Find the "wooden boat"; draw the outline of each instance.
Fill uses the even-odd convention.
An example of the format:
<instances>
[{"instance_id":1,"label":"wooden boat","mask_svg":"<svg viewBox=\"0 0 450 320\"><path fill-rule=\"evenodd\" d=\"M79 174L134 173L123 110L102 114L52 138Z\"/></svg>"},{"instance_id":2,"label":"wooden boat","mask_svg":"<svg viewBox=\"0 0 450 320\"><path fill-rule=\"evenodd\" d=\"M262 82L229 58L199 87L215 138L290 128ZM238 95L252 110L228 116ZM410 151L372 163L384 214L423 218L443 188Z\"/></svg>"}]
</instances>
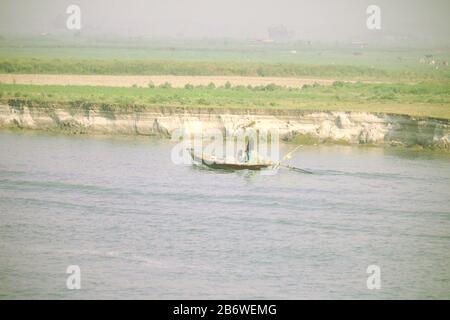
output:
<instances>
[{"instance_id":1,"label":"wooden boat","mask_svg":"<svg viewBox=\"0 0 450 320\"><path fill-rule=\"evenodd\" d=\"M251 162L249 163L241 162L243 163L235 162L228 162L224 160L205 155L195 154L193 149L189 150L193 161L197 163L202 164L208 167L213 169L236 170L259 170L271 167L274 165L272 162L261 162L255 163Z\"/></svg>"}]
</instances>

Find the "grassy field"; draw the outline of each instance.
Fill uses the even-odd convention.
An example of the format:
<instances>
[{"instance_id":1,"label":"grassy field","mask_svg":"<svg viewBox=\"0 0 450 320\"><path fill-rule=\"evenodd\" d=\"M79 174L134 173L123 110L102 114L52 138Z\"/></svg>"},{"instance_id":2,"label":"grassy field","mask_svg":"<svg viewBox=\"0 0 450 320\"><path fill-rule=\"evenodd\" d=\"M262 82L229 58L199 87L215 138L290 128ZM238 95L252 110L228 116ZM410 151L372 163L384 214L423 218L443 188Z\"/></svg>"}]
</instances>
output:
<instances>
[{"instance_id":1,"label":"grassy field","mask_svg":"<svg viewBox=\"0 0 450 320\"><path fill-rule=\"evenodd\" d=\"M450 81L450 68L441 64L450 61L450 51L446 48L382 48L362 47L355 45L336 45L308 44L302 42L269 44L249 41L204 41L196 42L143 40L123 41L109 41L98 39L63 39L42 37L42 39L15 41L0 40L0 73L93 74L140 75L226 75L267 77L271 76L331 78L338 80L368 80L398 82L439 81ZM436 65L429 65L430 60L436 60Z\"/></svg>"},{"instance_id":2,"label":"grassy field","mask_svg":"<svg viewBox=\"0 0 450 320\"><path fill-rule=\"evenodd\" d=\"M65 104L88 104L108 105L115 108L169 106L216 108L324 110L383 112L450 119L450 68L446 64L450 59L449 48L424 48L404 47L376 48L354 45L324 45L302 42L269 44L252 41L232 42L227 40L191 42L136 39L132 41L121 41L86 39L60 39L47 37L35 40L10 40L0 39L0 73L15 74L71 74L94 75L175 75L289 77L337 80L332 86L309 85L300 89L280 87L272 85L254 87L236 86L196 86L188 85L184 88L172 88L170 84L145 88L117 88L107 87L0 84L0 100L4 103L27 102L40 105ZM371 81L376 83L346 83L346 81Z\"/></svg>"},{"instance_id":3,"label":"grassy field","mask_svg":"<svg viewBox=\"0 0 450 320\"><path fill-rule=\"evenodd\" d=\"M195 75L206 76L210 75L274 77L298 77L329 78L343 80L360 80L396 82L401 81L410 82L425 81L450 81L450 69L437 70L429 68L399 69L392 70L387 68L351 65L322 65L291 63L234 62L186 61L151 60L106 60L54 59L16 58L14 59L0 59L0 73L29 74L74 74L129 75Z\"/></svg>"},{"instance_id":4,"label":"grassy field","mask_svg":"<svg viewBox=\"0 0 450 320\"><path fill-rule=\"evenodd\" d=\"M241 41L224 39L220 40L202 40L138 39L123 40L99 38L75 38L39 37L41 38L12 40L0 39L0 58L72 59L93 60L141 60L198 61L221 62L288 63L314 65L345 65L375 67L382 67L388 69L410 69L419 66L419 60L427 55L432 55L434 59L440 61L444 60L449 61L450 56L449 47L441 47L393 46L385 47L374 45L361 46L357 44L342 44L308 43L301 41L285 43L263 43L255 41Z\"/></svg>"},{"instance_id":5,"label":"grassy field","mask_svg":"<svg viewBox=\"0 0 450 320\"><path fill-rule=\"evenodd\" d=\"M0 84L0 102L12 104L16 101L28 102L42 106L61 105L74 103L81 105L85 103L101 105L108 105L115 108L144 107L185 107L259 109L334 110L349 111L381 112L450 119L450 87L444 84L432 84L428 83L412 84L373 84L336 82L331 86L321 86L317 85L305 86L301 89L290 89L273 85L254 87L237 86L237 87L194 86L188 85L184 88L172 88L169 83L158 87L140 88L123 88L76 86L51 86Z\"/></svg>"}]
</instances>

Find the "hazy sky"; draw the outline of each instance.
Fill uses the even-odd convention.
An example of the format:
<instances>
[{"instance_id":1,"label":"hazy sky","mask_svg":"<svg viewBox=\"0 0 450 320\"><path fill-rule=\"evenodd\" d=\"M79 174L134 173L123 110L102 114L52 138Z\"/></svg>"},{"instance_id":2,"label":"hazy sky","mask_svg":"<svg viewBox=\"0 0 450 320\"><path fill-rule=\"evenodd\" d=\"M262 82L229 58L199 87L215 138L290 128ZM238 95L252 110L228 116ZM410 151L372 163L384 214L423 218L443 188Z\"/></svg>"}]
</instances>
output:
<instances>
[{"instance_id":1,"label":"hazy sky","mask_svg":"<svg viewBox=\"0 0 450 320\"><path fill-rule=\"evenodd\" d=\"M44 33L70 34L65 25L68 16L65 11L68 5L75 4L81 8L82 35L104 34L122 36L146 36L200 38L204 37L257 38L268 38L267 29L272 26L284 25L296 39L332 41L365 40L377 33L396 35L405 35L428 39L435 38L449 43L450 36L450 0L283 0L121 0L60 0L0 0L0 34L6 36L16 34L30 33L37 34ZM366 25L366 7L371 4L379 5L381 9L382 31L367 30Z\"/></svg>"}]
</instances>

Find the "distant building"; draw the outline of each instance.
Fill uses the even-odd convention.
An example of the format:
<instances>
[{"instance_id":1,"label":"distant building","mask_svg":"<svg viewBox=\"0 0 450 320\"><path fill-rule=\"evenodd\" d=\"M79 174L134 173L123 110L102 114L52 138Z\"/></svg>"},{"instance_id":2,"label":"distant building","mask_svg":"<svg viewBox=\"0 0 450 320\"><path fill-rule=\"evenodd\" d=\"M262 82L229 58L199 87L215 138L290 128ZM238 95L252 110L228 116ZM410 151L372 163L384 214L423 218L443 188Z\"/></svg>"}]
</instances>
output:
<instances>
[{"instance_id":1,"label":"distant building","mask_svg":"<svg viewBox=\"0 0 450 320\"><path fill-rule=\"evenodd\" d=\"M289 32L285 25L279 25L277 26L272 26L268 28L268 32L269 38L275 41L285 41L289 40L292 36L292 32Z\"/></svg>"},{"instance_id":2,"label":"distant building","mask_svg":"<svg viewBox=\"0 0 450 320\"><path fill-rule=\"evenodd\" d=\"M350 43L354 46L357 46L361 48L366 48L368 44L364 42L358 41L354 41Z\"/></svg>"}]
</instances>

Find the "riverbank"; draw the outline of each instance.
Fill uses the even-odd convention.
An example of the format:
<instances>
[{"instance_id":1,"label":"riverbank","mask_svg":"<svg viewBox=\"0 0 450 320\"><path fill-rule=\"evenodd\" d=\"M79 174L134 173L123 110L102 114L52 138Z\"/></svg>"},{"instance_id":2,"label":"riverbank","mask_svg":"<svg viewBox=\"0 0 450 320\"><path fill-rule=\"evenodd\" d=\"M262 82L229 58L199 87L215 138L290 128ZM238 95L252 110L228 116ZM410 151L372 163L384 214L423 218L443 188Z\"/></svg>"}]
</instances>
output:
<instances>
[{"instance_id":1,"label":"riverbank","mask_svg":"<svg viewBox=\"0 0 450 320\"><path fill-rule=\"evenodd\" d=\"M63 105L86 106L99 106L116 111L120 111L132 108L139 110L164 107L220 109L240 109L251 113L278 110L317 111L345 111L377 113L388 113L420 117L450 119L450 86L446 83L419 83L415 84L395 83L352 83L336 81L326 86L317 83L296 88L289 88L271 83L266 85L248 86L227 84L223 86L186 84L183 88L174 88L169 81L157 86L151 83L147 88L133 87L84 86L0 84L0 103L15 105L20 104L43 106Z\"/></svg>"},{"instance_id":2,"label":"riverbank","mask_svg":"<svg viewBox=\"0 0 450 320\"><path fill-rule=\"evenodd\" d=\"M450 150L450 87L445 83L389 84L334 81L331 85L306 84L299 88L291 88L274 84L252 86L232 85L228 82L223 86L186 84L183 88L174 88L169 81L157 86L152 83L146 88L136 86L128 87L0 84L0 127L55 131L77 134L110 134L171 136L176 129L184 129L197 134L211 128L220 130L225 134L233 133L239 128L251 126L256 129L278 131L281 139L302 144L328 143L347 144L419 146Z\"/></svg>"},{"instance_id":3,"label":"riverbank","mask_svg":"<svg viewBox=\"0 0 450 320\"><path fill-rule=\"evenodd\" d=\"M12 104L0 104L0 128L14 128L62 132L70 134L106 134L156 136L170 138L175 130L181 129L191 133L203 133L210 129L217 129L224 133L232 134L240 128L250 126L255 129L264 130L276 130L282 140L305 144L325 143L391 146L418 146L428 148L436 148L450 151L450 120L381 113L329 111L286 110L278 109L271 110L212 108L153 107L142 108L130 106L116 110L106 105L69 104L45 106L16 101Z\"/></svg>"}]
</instances>

